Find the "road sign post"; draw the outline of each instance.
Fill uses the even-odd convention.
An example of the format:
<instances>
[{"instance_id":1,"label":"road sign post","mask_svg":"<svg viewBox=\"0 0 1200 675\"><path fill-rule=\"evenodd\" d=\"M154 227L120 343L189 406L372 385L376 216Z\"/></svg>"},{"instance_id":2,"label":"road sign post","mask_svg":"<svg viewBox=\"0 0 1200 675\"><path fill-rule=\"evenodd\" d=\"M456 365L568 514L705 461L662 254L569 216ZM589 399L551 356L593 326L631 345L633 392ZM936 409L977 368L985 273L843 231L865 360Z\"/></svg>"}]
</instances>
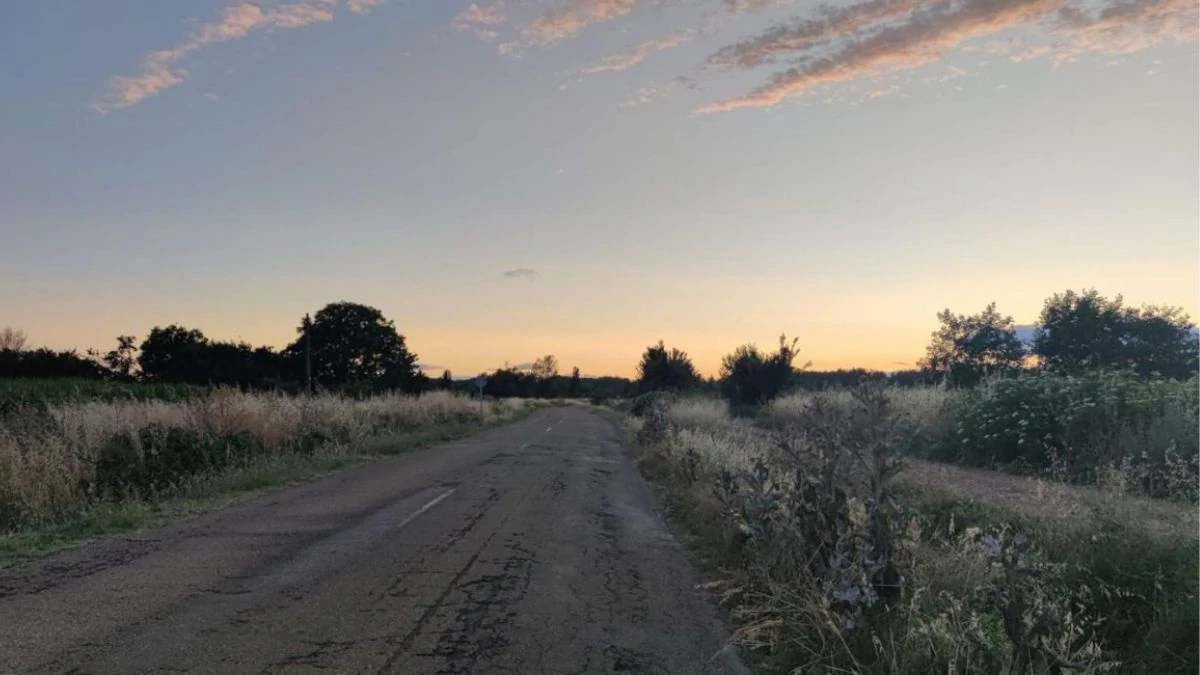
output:
<instances>
[{"instance_id":1,"label":"road sign post","mask_svg":"<svg viewBox=\"0 0 1200 675\"><path fill-rule=\"evenodd\" d=\"M484 405L483 392L487 382L487 378L483 375L479 375L475 380L475 383L478 389L481 420L485 417L484 410Z\"/></svg>"}]
</instances>

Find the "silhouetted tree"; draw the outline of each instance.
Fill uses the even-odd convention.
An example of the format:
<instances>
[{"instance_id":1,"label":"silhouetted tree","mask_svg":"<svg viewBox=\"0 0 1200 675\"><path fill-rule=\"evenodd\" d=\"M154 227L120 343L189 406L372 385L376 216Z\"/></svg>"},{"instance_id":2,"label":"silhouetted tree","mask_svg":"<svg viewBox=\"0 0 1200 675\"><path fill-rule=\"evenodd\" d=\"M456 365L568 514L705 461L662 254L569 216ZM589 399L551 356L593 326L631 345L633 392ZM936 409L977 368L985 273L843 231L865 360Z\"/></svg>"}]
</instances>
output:
<instances>
[{"instance_id":1,"label":"silhouetted tree","mask_svg":"<svg viewBox=\"0 0 1200 675\"><path fill-rule=\"evenodd\" d=\"M778 351L765 355L754 344L742 345L722 359L721 382L725 397L735 406L759 405L768 403L784 391L794 380L795 370L792 363L798 354L796 338L788 342L785 335L780 335Z\"/></svg>"},{"instance_id":2,"label":"silhouetted tree","mask_svg":"<svg viewBox=\"0 0 1200 675\"><path fill-rule=\"evenodd\" d=\"M204 359L204 351L208 344L208 340L201 331L175 325L164 327L154 327L140 346L140 353L137 359L143 378L150 381L195 383L202 384L210 381L210 375L206 370Z\"/></svg>"},{"instance_id":3,"label":"silhouetted tree","mask_svg":"<svg viewBox=\"0 0 1200 675\"><path fill-rule=\"evenodd\" d=\"M406 348L405 339L379 310L365 305L343 301L328 304L311 318L311 355L313 380L324 388L358 392L386 390L420 391L423 378L416 364L417 356ZM285 354L302 362L305 346L302 326L297 330L301 337L286 348Z\"/></svg>"},{"instance_id":4,"label":"silhouetted tree","mask_svg":"<svg viewBox=\"0 0 1200 675\"><path fill-rule=\"evenodd\" d=\"M45 378L66 378L103 379L108 372L99 364L92 360L79 355L75 350L57 351L45 348L34 350L21 351L11 350L0 350L0 377Z\"/></svg>"},{"instance_id":5,"label":"silhouetted tree","mask_svg":"<svg viewBox=\"0 0 1200 675\"><path fill-rule=\"evenodd\" d=\"M685 352L673 348L668 351L661 339L658 344L648 347L644 353L638 367L638 384L642 391L667 390L679 391L687 389L697 383L699 377L691 360Z\"/></svg>"},{"instance_id":6,"label":"silhouetted tree","mask_svg":"<svg viewBox=\"0 0 1200 675\"><path fill-rule=\"evenodd\" d=\"M441 388L448 391L454 389L454 382L451 371L447 369L443 373L440 379Z\"/></svg>"},{"instance_id":7,"label":"silhouetted tree","mask_svg":"<svg viewBox=\"0 0 1200 675\"><path fill-rule=\"evenodd\" d=\"M1126 321L1128 317L1122 306L1123 299L1120 295L1111 300L1102 296L1094 289L1087 289L1079 293L1069 290L1046 299L1035 330L1033 351L1039 358L1043 366L1053 371L1075 373L1091 368L1123 367L1126 361L1125 339L1127 331Z\"/></svg>"},{"instance_id":8,"label":"silhouetted tree","mask_svg":"<svg viewBox=\"0 0 1200 675\"><path fill-rule=\"evenodd\" d=\"M1181 308L1165 306L1145 306L1138 310L1127 310L1127 332L1125 347L1128 365L1142 375L1155 373L1168 377L1181 379L1195 376L1200 368L1200 344L1195 327L1190 318Z\"/></svg>"},{"instance_id":9,"label":"silhouetted tree","mask_svg":"<svg viewBox=\"0 0 1200 675\"><path fill-rule=\"evenodd\" d=\"M1019 371L1026 353L1017 335L1013 318L999 314L994 303L990 303L981 313L973 316L955 315L948 308L937 315L942 327L933 333L923 366L947 377L952 384L972 386L988 375L1012 374Z\"/></svg>"},{"instance_id":10,"label":"silhouetted tree","mask_svg":"<svg viewBox=\"0 0 1200 675\"><path fill-rule=\"evenodd\" d=\"M5 351L20 352L25 350L27 342L27 336L23 331L7 327L0 329L0 351Z\"/></svg>"},{"instance_id":11,"label":"silhouetted tree","mask_svg":"<svg viewBox=\"0 0 1200 675\"><path fill-rule=\"evenodd\" d=\"M567 393L572 397L578 397L582 392L582 385L579 367L573 367Z\"/></svg>"},{"instance_id":12,"label":"silhouetted tree","mask_svg":"<svg viewBox=\"0 0 1200 675\"><path fill-rule=\"evenodd\" d=\"M1200 349L1194 325L1181 308L1166 306L1145 306L1139 309L1124 307L1121 295L1109 300L1093 289L1087 289L1077 293L1070 290L1047 298L1035 330L1034 351L1045 368L1058 372L1075 373L1094 368L1130 369L1142 374L1157 373L1168 377L1185 378L1197 374Z\"/></svg>"},{"instance_id":13,"label":"silhouetted tree","mask_svg":"<svg viewBox=\"0 0 1200 675\"><path fill-rule=\"evenodd\" d=\"M128 335L117 336L117 347L104 354L100 359L116 377L123 379L131 379L137 364L137 355L136 337Z\"/></svg>"}]
</instances>

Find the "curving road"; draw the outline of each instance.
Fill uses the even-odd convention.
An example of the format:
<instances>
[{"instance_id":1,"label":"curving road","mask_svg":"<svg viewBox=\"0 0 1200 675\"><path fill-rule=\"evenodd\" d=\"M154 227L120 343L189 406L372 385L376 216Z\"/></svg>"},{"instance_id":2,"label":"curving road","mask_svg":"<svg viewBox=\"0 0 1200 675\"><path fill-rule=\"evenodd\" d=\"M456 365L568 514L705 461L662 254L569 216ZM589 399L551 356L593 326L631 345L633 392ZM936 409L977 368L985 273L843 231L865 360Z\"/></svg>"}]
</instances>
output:
<instances>
[{"instance_id":1,"label":"curving road","mask_svg":"<svg viewBox=\"0 0 1200 675\"><path fill-rule=\"evenodd\" d=\"M705 675L743 672L733 657L721 650L725 636L712 606L694 588L696 580L683 551L655 512L652 495L624 452L619 434L607 421L581 408L543 410L519 422L463 441L369 464L163 529L99 541L17 569L0 571L0 673L341 673L566 675L604 673Z\"/></svg>"}]
</instances>

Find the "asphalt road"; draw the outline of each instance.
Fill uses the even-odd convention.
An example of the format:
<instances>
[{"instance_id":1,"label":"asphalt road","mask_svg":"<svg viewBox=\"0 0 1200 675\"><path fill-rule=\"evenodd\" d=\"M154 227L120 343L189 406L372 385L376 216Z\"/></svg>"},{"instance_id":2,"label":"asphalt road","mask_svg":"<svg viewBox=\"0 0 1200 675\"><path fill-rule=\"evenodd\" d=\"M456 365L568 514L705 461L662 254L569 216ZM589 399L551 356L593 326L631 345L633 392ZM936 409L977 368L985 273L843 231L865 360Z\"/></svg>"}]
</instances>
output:
<instances>
[{"instance_id":1,"label":"asphalt road","mask_svg":"<svg viewBox=\"0 0 1200 675\"><path fill-rule=\"evenodd\" d=\"M340 673L572 675L599 673L707 675L742 670L723 648L725 636L712 606L695 587L697 580L684 552L655 511L653 496L625 454L619 433L604 419L579 407L543 410L517 423L462 441L366 465L163 529L98 541L21 568L0 571L0 673Z\"/></svg>"}]
</instances>

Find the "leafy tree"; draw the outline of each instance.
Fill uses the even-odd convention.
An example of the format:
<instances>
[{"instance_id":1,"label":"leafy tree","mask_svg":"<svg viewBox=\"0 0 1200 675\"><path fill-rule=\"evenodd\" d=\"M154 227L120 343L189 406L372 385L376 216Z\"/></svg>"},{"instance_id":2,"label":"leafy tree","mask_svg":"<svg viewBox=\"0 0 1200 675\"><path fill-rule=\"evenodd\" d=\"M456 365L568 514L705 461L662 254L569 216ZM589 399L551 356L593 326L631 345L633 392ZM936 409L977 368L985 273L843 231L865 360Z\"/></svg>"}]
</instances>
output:
<instances>
[{"instance_id":1,"label":"leafy tree","mask_svg":"<svg viewBox=\"0 0 1200 675\"><path fill-rule=\"evenodd\" d=\"M576 397L580 395L582 391L582 384L579 367L573 367L571 376L568 388L568 392L571 397Z\"/></svg>"},{"instance_id":2,"label":"leafy tree","mask_svg":"<svg viewBox=\"0 0 1200 675\"><path fill-rule=\"evenodd\" d=\"M454 382L451 371L447 369L443 373L440 380L441 388L448 391L454 389Z\"/></svg>"},{"instance_id":3,"label":"leafy tree","mask_svg":"<svg viewBox=\"0 0 1200 675\"><path fill-rule=\"evenodd\" d=\"M22 331L7 326L0 331L0 351L6 351L19 352L24 351L27 343L27 335Z\"/></svg>"},{"instance_id":4,"label":"leafy tree","mask_svg":"<svg viewBox=\"0 0 1200 675\"><path fill-rule=\"evenodd\" d=\"M100 359L117 377L124 379L128 379L132 377L134 369L137 364L136 354L138 350L136 343L136 337L128 335L117 336L117 347L104 354Z\"/></svg>"},{"instance_id":5,"label":"leafy tree","mask_svg":"<svg viewBox=\"0 0 1200 675\"><path fill-rule=\"evenodd\" d=\"M328 304L312 317L310 330L312 371L314 382L325 388L357 392L387 390L419 391L423 379L417 367L417 355L408 350L405 339L378 309L360 304L342 301ZM304 325L297 329L300 337L285 349L285 355L302 363L305 354Z\"/></svg>"},{"instance_id":6,"label":"leafy tree","mask_svg":"<svg viewBox=\"0 0 1200 675\"><path fill-rule=\"evenodd\" d=\"M102 379L107 375L107 371L93 360L79 355L75 350L57 352L46 348L34 350L19 351L13 350L0 350L0 377Z\"/></svg>"},{"instance_id":7,"label":"leafy tree","mask_svg":"<svg viewBox=\"0 0 1200 675\"><path fill-rule=\"evenodd\" d=\"M690 388L700 380L692 362L686 353L674 348L668 350L660 339L659 344L647 347L638 366L638 384L642 391L668 390L679 391Z\"/></svg>"},{"instance_id":8,"label":"leafy tree","mask_svg":"<svg viewBox=\"0 0 1200 675\"><path fill-rule=\"evenodd\" d=\"M1111 300L1102 296L1093 288L1077 293L1071 290L1050 297L1045 302L1035 330L1033 351L1047 369L1068 373L1076 373L1092 368L1121 367L1126 361L1125 341L1128 315L1122 306L1123 299L1120 295Z\"/></svg>"},{"instance_id":9,"label":"leafy tree","mask_svg":"<svg viewBox=\"0 0 1200 675\"><path fill-rule=\"evenodd\" d=\"M1076 293L1070 290L1047 299L1036 328L1034 350L1046 368L1057 372L1077 373L1096 368L1130 369L1144 375L1154 373L1175 378L1185 378L1196 374L1200 349L1194 325L1181 308L1166 306L1145 306L1139 309L1124 306L1120 295L1109 301L1093 288Z\"/></svg>"},{"instance_id":10,"label":"leafy tree","mask_svg":"<svg viewBox=\"0 0 1200 675\"><path fill-rule=\"evenodd\" d=\"M720 375L725 397L735 406L762 405L774 399L792 384L796 373L793 362L798 353L797 338L788 343L785 335L780 335L778 351L770 354L763 353L753 344L743 345L724 357Z\"/></svg>"},{"instance_id":11,"label":"leafy tree","mask_svg":"<svg viewBox=\"0 0 1200 675\"><path fill-rule=\"evenodd\" d=\"M1026 353L1017 335L1013 318L999 314L994 303L990 303L982 313L973 316L955 315L948 308L937 315L942 327L933 333L923 366L947 377L952 384L972 386L988 375L1013 373L1019 371Z\"/></svg>"},{"instance_id":12,"label":"leafy tree","mask_svg":"<svg viewBox=\"0 0 1200 675\"><path fill-rule=\"evenodd\" d=\"M548 380L554 377L558 374L558 363L556 358L552 355L546 355L536 360L532 365L530 369L531 374L539 380Z\"/></svg>"},{"instance_id":13,"label":"leafy tree","mask_svg":"<svg viewBox=\"0 0 1200 675\"><path fill-rule=\"evenodd\" d=\"M166 327L154 327L141 345L137 361L143 377L151 381L172 382L205 383L210 380L204 361L204 352L209 343L201 330L187 329L174 324Z\"/></svg>"},{"instance_id":14,"label":"leafy tree","mask_svg":"<svg viewBox=\"0 0 1200 675\"><path fill-rule=\"evenodd\" d=\"M1127 310L1127 333L1125 344L1128 364L1141 375L1156 373L1168 377L1182 379L1197 375L1200 364L1200 345L1194 324L1181 308L1164 306L1146 306L1138 310Z\"/></svg>"}]
</instances>

